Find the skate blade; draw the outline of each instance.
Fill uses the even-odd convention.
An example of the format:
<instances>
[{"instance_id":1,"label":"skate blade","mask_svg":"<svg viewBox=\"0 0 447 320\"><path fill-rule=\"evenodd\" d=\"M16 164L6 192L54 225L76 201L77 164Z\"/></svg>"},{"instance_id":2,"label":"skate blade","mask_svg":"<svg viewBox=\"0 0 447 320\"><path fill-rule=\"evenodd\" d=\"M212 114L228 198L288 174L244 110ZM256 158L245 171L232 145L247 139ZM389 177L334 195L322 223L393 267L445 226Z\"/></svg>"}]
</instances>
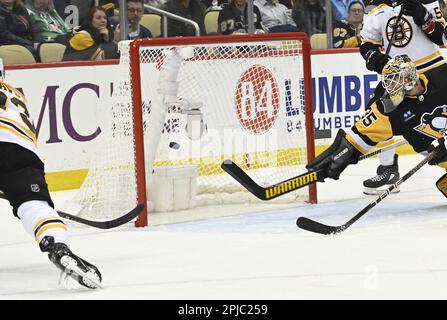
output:
<instances>
[{"instance_id":1,"label":"skate blade","mask_svg":"<svg viewBox=\"0 0 447 320\"><path fill-rule=\"evenodd\" d=\"M381 194L388 189L389 186L385 186L383 189L369 188L365 187L363 193L366 195L379 195ZM399 193L400 191L400 190L399 186L395 188L390 192L393 193Z\"/></svg>"},{"instance_id":2,"label":"skate blade","mask_svg":"<svg viewBox=\"0 0 447 320\"><path fill-rule=\"evenodd\" d=\"M74 279L80 284L90 289L104 289L101 284L99 280L95 275L94 270L92 273L88 272L84 272L83 270L79 268L76 261L70 257L66 256L61 258L61 264L66 268L65 273Z\"/></svg>"}]
</instances>

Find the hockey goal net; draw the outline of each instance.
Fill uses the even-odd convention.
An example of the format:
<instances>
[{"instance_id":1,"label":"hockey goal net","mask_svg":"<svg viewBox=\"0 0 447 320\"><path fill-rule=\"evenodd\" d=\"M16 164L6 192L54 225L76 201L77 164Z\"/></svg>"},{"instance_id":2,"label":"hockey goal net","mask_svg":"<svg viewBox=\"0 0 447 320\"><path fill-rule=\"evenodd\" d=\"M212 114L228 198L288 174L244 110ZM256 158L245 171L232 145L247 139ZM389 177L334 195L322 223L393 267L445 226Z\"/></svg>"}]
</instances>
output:
<instances>
[{"instance_id":1,"label":"hockey goal net","mask_svg":"<svg viewBox=\"0 0 447 320\"><path fill-rule=\"evenodd\" d=\"M164 185L156 185L156 174L170 172L174 188L185 186L185 195L176 191L172 197L189 197L188 209L206 206L240 203L246 205L260 202L220 168L223 159L231 159L244 169L260 185L269 185L287 179L305 171L304 167L314 155L310 58L309 39L302 33L155 39L138 40L120 43L121 55L109 113L104 115L103 139L86 178L75 199L80 216L101 218L118 216L134 207L138 203L147 204L146 209L136 221L137 226L148 225L147 212L158 208L152 204L171 191ZM316 202L316 190L314 185L268 202ZM193 172L185 181L178 178L185 172ZM175 206L164 211L177 210Z\"/></svg>"}]
</instances>

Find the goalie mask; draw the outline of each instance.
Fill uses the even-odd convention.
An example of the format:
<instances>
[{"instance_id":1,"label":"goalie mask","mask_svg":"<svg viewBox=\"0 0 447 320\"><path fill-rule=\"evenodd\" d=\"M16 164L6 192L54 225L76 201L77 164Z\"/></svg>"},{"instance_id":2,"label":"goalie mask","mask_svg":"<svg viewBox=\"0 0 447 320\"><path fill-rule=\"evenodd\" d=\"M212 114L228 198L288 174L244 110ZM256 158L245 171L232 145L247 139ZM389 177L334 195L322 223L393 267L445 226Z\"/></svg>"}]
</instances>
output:
<instances>
[{"instance_id":1,"label":"goalie mask","mask_svg":"<svg viewBox=\"0 0 447 320\"><path fill-rule=\"evenodd\" d=\"M389 94L392 104L396 107L403 101L406 93L413 89L416 84L418 79L418 75L416 70L416 66L407 55L398 55L389 60L383 69L381 74L382 80L382 84L388 94Z\"/></svg>"}]
</instances>

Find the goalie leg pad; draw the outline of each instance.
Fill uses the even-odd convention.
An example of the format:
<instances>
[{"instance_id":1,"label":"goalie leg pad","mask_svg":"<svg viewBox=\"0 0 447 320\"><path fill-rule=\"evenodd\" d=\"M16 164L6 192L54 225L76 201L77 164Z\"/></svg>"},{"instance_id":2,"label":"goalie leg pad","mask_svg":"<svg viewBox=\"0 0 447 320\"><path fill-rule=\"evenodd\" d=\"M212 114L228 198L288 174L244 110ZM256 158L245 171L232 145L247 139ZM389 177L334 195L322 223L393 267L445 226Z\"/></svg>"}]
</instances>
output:
<instances>
[{"instance_id":1,"label":"goalie leg pad","mask_svg":"<svg viewBox=\"0 0 447 320\"><path fill-rule=\"evenodd\" d=\"M436 182L436 186L441 193L446 197L447 197L447 173L446 173Z\"/></svg>"}]
</instances>

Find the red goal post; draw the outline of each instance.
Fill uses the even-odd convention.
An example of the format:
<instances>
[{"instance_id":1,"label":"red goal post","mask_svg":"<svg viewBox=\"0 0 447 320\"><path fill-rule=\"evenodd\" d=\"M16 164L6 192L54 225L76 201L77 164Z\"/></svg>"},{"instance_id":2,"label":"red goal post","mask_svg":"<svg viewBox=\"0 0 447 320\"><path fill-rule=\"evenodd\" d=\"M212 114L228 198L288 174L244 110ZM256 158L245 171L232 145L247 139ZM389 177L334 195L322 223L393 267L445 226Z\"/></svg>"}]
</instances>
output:
<instances>
[{"instance_id":1,"label":"red goal post","mask_svg":"<svg viewBox=\"0 0 447 320\"><path fill-rule=\"evenodd\" d=\"M105 142L95 169L91 169L78 197L78 203L92 212L123 212L137 204L146 204L145 209L134 224L139 227L148 225L148 200L157 202L158 188L151 185L157 172L164 168L192 167L197 174L188 186L191 195L188 204L191 209L212 205L221 206L228 203L252 204L255 210L260 202L220 168L222 161L228 157L239 165L259 184L270 185L306 171L305 166L315 156L314 142L310 43L306 33L272 34L162 38L143 39L120 42L121 59L112 101L109 130L104 130ZM267 203L282 202L293 203L297 201L317 203L316 185L308 187L273 200ZM164 210L178 210L175 206Z\"/></svg>"}]
</instances>

